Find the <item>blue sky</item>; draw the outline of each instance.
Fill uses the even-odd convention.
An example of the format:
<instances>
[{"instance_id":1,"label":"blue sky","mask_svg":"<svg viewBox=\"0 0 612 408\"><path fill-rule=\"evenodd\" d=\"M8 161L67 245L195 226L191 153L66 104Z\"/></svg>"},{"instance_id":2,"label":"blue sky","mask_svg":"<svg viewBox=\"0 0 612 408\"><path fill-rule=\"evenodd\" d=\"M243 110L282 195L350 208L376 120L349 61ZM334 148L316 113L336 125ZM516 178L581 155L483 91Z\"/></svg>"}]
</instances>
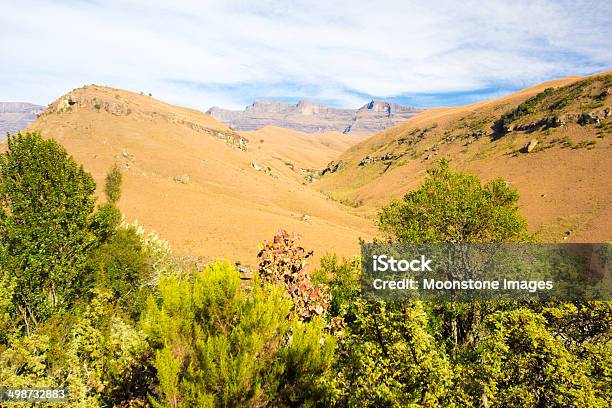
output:
<instances>
[{"instance_id":1,"label":"blue sky","mask_svg":"<svg viewBox=\"0 0 612 408\"><path fill-rule=\"evenodd\" d=\"M24 101L46 104L74 88L93 83L152 93L159 99L203 110L213 105L238 109L261 97L294 102L302 98L343 107L358 107L374 97L419 106L459 105L499 96L549 79L600 72L612 68L612 1L377 1L287 1L159 1L115 0L94 1L2 1L0 19L0 101Z\"/></svg>"}]
</instances>

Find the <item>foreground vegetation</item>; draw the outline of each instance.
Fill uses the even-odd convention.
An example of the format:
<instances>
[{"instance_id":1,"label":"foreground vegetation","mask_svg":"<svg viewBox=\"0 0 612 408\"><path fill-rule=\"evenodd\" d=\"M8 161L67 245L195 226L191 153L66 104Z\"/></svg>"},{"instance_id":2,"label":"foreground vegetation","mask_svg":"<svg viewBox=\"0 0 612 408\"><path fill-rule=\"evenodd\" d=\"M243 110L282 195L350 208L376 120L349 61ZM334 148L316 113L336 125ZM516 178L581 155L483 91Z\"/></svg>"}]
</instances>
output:
<instances>
[{"instance_id":1,"label":"foreground vegetation","mask_svg":"<svg viewBox=\"0 0 612 408\"><path fill-rule=\"evenodd\" d=\"M360 296L360 258L339 259L331 253L311 275L307 270L308 251L300 246L298 237L282 231L260 247L258 270L252 280L244 281L229 263L213 263L202 270L174 258L165 242L123 221L116 205L120 198L121 173L116 167L106 176L104 205L95 206L93 178L55 142L29 133L11 138L0 166L0 386L28 386L69 387L70 399L66 406L182 407L203 406L473 406L604 407L612 404L612 317L610 303L543 304L514 302L450 304L365 302ZM537 239L526 232L526 223L517 210L518 194L499 179L483 186L476 177L454 173L445 162L432 169L422 187L380 210L380 227L387 240L405 242L517 242Z\"/></svg>"}]
</instances>

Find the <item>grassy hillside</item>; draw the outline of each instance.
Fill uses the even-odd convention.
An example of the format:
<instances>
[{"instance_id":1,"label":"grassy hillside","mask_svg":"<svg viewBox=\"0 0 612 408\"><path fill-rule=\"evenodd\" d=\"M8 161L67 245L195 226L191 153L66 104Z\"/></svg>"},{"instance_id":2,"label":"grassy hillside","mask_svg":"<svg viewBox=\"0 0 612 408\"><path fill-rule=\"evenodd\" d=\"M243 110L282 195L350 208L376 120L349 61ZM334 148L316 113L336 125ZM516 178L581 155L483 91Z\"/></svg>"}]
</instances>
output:
<instances>
[{"instance_id":1,"label":"grassy hillside","mask_svg":"<svg viewBox=\"0 0 612 408\"><path fill-rule=\"evenodd\" d=\"M432 164L442 157L450 160L452 167L476 174L486 180L501 176L519 190L521 211L528 219L532 229L540 231L542 239L553 241L591 242L611 239L612 213L611 194L612 154L612 74L608 72L587 78L573 77L548 82L506 97L463 107L431 109L399 126L377 134L348 150L339 160L342 164L336 172L326 174L315 186L340 201L371 215L392 197L397 197L417 187Z\"/></svg>"},{"instance_id":2,"label":"grassy hillside","mask_svg":"<svg viewBox=\"0 0 612 408\"><path fill-rule=\"evenodd\" d=\"M337 252L348 256L358 252L358 237L370 237L373 230L371 221L355 215L343 206L303 184L305 175L299 168L320 167L347 146L330 144L335 135L322 136L317 144L305 137L283 136L274 131L266 130L240 135L204 113L163 103L148 96L105 87L89 86L73 91L54 102L28 129L40 131L43 137L55 138L92 174L100 187L109 168L115 163L121 166L125 181L124 194L118 206L129 220L136 220L148 230L154 230L167 239L178 253L253 262L260 242L272 235L281 227L303 234L305 241L319 257L332 247Z\"/></svg>"}]
</instances>

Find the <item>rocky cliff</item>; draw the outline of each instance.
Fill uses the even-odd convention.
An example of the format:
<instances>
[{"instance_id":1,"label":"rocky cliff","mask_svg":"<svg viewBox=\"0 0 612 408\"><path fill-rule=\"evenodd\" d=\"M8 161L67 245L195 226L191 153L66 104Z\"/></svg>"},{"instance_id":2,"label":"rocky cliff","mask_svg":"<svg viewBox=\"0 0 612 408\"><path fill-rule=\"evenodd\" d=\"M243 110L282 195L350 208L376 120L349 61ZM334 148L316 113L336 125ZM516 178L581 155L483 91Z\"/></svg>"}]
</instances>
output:
<instances>
[{"instance_id":1,"label":"rocky cliff","mask_svg":"<svg viewBox=\"0 0 612 408\"><path fill-rule=\"evenodd\" d=\"M258 100L241 111L228 110L217 107L210 108L207 113L236 130L246 131L253 130L267 126L274 126L293 129L304 132L312 133L328 131L336 131L354 134L370 134L398 124L418 113L422 109L381 101L371 101L358 109L343 109L330 107L303 100L295 104L263 100Z\"/></svg>"},{"instance_id":2,"label":"rocky cliff","mask_svg":"<svg viewBox=\"0 0 612 408\"><path fill-rule=\"evenodd\" d=\"M28 126L31 122L35 120L38 114L44 110L45 107L29 103L17 102L0 102L0 141L5 137L7 133L12 134Z\"/></svg>"}]
</instances>

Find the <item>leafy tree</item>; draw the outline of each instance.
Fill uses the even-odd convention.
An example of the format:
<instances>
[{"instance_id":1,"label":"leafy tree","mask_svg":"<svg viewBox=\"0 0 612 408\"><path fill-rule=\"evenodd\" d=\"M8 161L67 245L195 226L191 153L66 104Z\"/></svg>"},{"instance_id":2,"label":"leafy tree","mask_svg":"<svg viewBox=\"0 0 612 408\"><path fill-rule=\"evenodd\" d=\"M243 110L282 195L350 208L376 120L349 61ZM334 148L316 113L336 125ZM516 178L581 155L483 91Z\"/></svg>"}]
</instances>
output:
<instances>
[{"instance_id":1,"label":"leafy tree","mask_svg":"<svg viewBox=\"0 0 612 408\"><path fill-rule=\"evenodd\" d=\"M110 239L120 226L122 219L122 214L115 204L111 203L105 203L99 207L92 217L91 230L97 239L96 244L104 243Z\"/></svg>"},{"instance_id":2,"label":"leafy tree","mask_svg":"<svg viewBox=\"0 0 612 408\"><path fill-rule=\"evenodd\" d=\"M610 402L609 347L610 343L609 306L584 305L579 309L570 305L519 305L515 302L429 304L418 302L367 302L358 296L359 272L345 261L341 265L333 258L324 258L315 277L324 279L334 297L329 309L330 319L340 317L343 322L335 332L340 340L334 383L334 401L337 405L402 406L544 406L604 406ZM432 169L421 187L383 209L380 214L380 226L390 240L419 243L434 242L502 242L528 240L525 221L518 213L516 205L519 196L500 179L483 186L476 177L451 172L445 161L437 167Z\"/></svg>"},{"instance_id":3,"label":"leafy tree","mask_svg":"<svg viewBox=\"0 0 612 408\"><path fill-rule=\"evenodd\" d=\"M379 227L391 240L408 243L461 242L469 243L496 242L519 242L529 239L526 221L518 212L518 193L507 185L503 179L495 179L483 186L477 177L451 171L447 161L441 161L438 166L428 170L428 176L420 188L405 195L401 201L395 200L379 211Z\"/></svg>"},{"instance_id":4,"label":"leafy tree","mask_svg":"<svg viewBox=\"0 0 612 408\"><path fill-rule=\"evenodd\" d=\"M1 260L15 285L13 298L23 322L29 327L37 324L55 311L64 310L82 293L81 276L89 252L96 239L90 228L94 204L95 183L90 175L70 157L56 141L42 139L39 134L29 133L24 135L19 134L8 139L8 150L0 160L0 241L6 256Z\"/></svg>"}]
</instances>

